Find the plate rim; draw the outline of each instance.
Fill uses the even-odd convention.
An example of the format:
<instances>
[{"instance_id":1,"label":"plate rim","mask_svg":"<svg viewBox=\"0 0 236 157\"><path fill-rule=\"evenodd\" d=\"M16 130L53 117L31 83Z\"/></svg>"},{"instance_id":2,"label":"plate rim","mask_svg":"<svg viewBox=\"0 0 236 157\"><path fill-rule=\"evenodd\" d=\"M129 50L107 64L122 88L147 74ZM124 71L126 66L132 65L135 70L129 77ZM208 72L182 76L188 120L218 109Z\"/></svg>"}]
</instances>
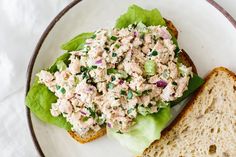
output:
<instances>
[{"instance_id":1,"label":"plate rim","mask_svg":"<svg viewBox=\"0 0 236 157\"><path fill-rule=\"evenodd\" d=\"M31 79L32 75L33 67L42 45L43 45L44 41L57 22L72 8L80 2L83 0L75 0L70 3L56 15L46 28L40 38L34 50L29 62L26 75L26 81L25 98L30 88ZM33 141L35 147L40 157L45 157L45 154L44 154L36 136L32 122L30 109L26 106L26 108L25 106L26 112L28 127L30 131L31 137ZM236 20L221 6L216 2L213 0L206 0L209 4L216 8L216 10L217 10L224 15L233 26L236 30Z\"/></svg>"}]
</instances>

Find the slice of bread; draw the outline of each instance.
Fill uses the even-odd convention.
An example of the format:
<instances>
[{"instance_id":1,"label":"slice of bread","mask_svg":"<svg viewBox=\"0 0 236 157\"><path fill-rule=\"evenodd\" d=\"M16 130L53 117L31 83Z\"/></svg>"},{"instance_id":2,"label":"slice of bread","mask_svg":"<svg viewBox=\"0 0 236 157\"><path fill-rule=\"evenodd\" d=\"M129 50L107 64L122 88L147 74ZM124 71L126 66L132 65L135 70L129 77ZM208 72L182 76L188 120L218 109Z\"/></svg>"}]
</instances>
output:
<instances>
[{"instance_id":1,"label":"slice of bread","mask_svg":"<svg viewBox=\"0 0 236 157\"><path fill-rule=\"evenodd\" d=\"M164 18L164 19L166 23L167 28L170 30L172 35L177 39L178 37L178 31L172 22L172 21L169 20Z\"/></svg>"},{"instance_id":2,"label":"slice of bread","mask_svg":"<svg viewBox=\"0 0 236 157\"><path fill-rule=\"evenodd\" d=\"M81 136L75 132L73 131L68 131L68 132L71 136L73 138L77 141L83 144L86 143L90 142L106 134L106 127L102 127L99 131L95 132L93 131L89 131L85 136Z\"/></svg>"},{"instance_id":3,"label":"slice of bread","mask_svg":"<svg viewBox=\"0 0 236 157\"><path fill-rule=\"evenodd\" d=\"M220 67L215 69L206 77L206 81L196 94L190 101L170 126L165 129L162 133L161 139L152 143L150 147L144 151L143 156L146 157L170 157L168 156L181 157L236 157L236 75L232 72L225 68Z\"/></svg>"},{"instance_id":4,"label":"slice of bread","mask_svg":"<svg viewBox=\"0 0 236 157\"><path fill-rule=\"evenodd\" d=\"M105 127L96 132L90 131L87 135L83 137L78 134L77 133L73 131L69 131L70 136L79 142L82 143L86 143L94 140L106 134L106 129ZM189 67L190 66L192 66L194 74L195 73L197 73L196 67L194 65L191 59L183 49L179 54L179 58L180 58L182 63ZM166 19L165 19L168 29L171 30L172 34L177 38L178 34L178 32L176 28L172 22Z\"/></svg>"}]
</instances>

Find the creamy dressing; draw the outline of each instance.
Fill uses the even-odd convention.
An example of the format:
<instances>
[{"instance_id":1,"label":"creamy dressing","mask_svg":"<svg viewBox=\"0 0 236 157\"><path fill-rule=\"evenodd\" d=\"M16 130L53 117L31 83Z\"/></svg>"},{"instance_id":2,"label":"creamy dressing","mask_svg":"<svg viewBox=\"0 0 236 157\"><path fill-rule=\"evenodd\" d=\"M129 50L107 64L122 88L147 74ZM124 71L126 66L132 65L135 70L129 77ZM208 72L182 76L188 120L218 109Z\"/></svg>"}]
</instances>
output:
<instances>
[{"instance_id":1,"label":"creamy dressing","mask_svg":"<svg viewBox=\"0 0 236 157\"><path fill-rule=\"evenodd\" d=\"M62 114L72 125L72 129L82 136L90 130L98 130L105 124L122 132L126 131L134 124L134 120L138 114L149 114L158 112L160 102L172 101L182 96L184 91L187 90L189 80L192 74L191 66L188 68L182 64L178 63L175 53L176 46L171 39L172 38L166 27L162 26L153 26L147 27L140 23L136 26L131 26L120 30L115 28L111 30L103 29L96 31L93 37L87 40L82 50L71 52L70 61L69 65L57 72L51 73L44 70L38 73L39 81L47 86L58 98L56 103L52 104L51 110L51 114L56 117Z\"/></svg>"}]
</instances>

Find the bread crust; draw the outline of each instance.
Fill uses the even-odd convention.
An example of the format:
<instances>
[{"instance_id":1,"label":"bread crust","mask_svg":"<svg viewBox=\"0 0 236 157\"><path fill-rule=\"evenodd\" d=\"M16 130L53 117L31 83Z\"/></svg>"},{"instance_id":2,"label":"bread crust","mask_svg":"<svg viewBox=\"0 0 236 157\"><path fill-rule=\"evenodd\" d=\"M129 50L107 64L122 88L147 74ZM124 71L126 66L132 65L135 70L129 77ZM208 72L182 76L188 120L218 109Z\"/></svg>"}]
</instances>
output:
<instances>
[{"instance_id":1,"label":"bread crust","mask_svg":"<svg viewBox=\"0 0 236 157\"><path fill-rule=\"evenodd\" d=\"M173 21L168 20L164 18L164 19L166 23L167 28L171 31L172 34L177 40L178 36L178 31L172 22Z\"/></svg>"},{"instance_id":2,"label":"bread crust","mask_svg":"<svg viewBox=\"0 0 236 157\"><path fill-rule=\"evenodd\" d=\"M190 100L185 106L183 109L173 121L171 124L162 131L161 136L166 136L168 132L174 128L178 123L187 113L192 112L194 103L198 98L206 87L207 86L206 81L207 83L209 79L215 75L218 75L219 72L223 71L227 73L229 77L232 77L236 82L236 74L231 71L228 69L224 67L216 67L208 74L204 80L205 80L205 83L198 89ZM146 151L147 153L148 148L149 148L153 146L153 145L157 145L159 144L159 140L155 140L147 149L145 149L143 153L144 155Z\"/></svg>"},{"instance_id":3,"label":"bread crust","mask_svg":"<svg viewBox=\"0 0 236 157\"><path fill-rule=\"evenodd\" d=\"M89 134L85 137L82 137L75 132L73 131L68 131L68 132L72 138L73 138L77 141L82 144L90 142L106 134L106 127L101 128L99 131L95 132L92 132L92 131L88 133Z\"/></svg>"}]
</instances>

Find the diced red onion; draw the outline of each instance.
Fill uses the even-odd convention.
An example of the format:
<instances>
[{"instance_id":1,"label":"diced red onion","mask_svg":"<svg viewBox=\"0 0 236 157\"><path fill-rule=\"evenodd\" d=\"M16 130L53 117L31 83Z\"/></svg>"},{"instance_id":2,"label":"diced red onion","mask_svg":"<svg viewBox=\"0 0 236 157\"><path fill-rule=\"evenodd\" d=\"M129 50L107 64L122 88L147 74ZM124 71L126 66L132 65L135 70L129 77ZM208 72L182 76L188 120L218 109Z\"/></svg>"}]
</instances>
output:
<instances>
[{"instance_id":1,"label":"diced red onion","mask_svg":"<svg viewBox=\"0 0 236 157\"><path fill-rule=\"evenodd\" d=\"M110 129L111 128L111 124L109 123L107 123L107 125Z\"/></svg>"},{"instance_id":2,"label":"diced red onion","mask_svg":"<svg viewBox=\"0 0 236 157\"><path fill-rule=\"evenodd\" d=\"M102 59L98 60L94 63L97 64L101 64L102 63Z\"/></svg>"},{"instance_id":3,"label":"diced red onion","mask_svg":"<svg viewBox=\"0 0 236 157\"><path fill-rule=\"evenodd\" d=\"M121 86L124 82L125 81L121 79L120 81L119 79L119 83Z\"/></svg>"},{"instance_id":4,"label":"diced red onion","mask_svg":"<svg viewBox=\"0 0 236 157\"><path fill-rule=\"evenodd\" d=\"M86 115L86 113L84 111L80 111L81 114Z\"/></svg>"},{"instance_id":5,"label":"diced red onion","mask_svg":"<svg viewBox=\"0 0 236 157\"><path fill-rule=\"evenodd\" d=\"M167 86L167 82L166 82L162 80L158 81L157 80L156 85L157 87L161 87L165 88Z\"/></svg>"},{"instance_id":6,"label":"diced red onion","mask_svg":"<svg viewBox=\"0 0 236 157\"><path fill-rule=\"evenodd\" d=\"M136 37L138 36L138 32L135 31L134 34L135 38Z\"/></svg>"},{"instance_id":7,"label":"diced red onion","mask_svg":"<svg viewBox=\"0 0 236 157\"><path fill-rule=\"evenodd\" d=\"M89 93L94 90L93 89L92 87L88 87L88 89L87 87L85 91Z\"/></svg>"}]
</instances>

